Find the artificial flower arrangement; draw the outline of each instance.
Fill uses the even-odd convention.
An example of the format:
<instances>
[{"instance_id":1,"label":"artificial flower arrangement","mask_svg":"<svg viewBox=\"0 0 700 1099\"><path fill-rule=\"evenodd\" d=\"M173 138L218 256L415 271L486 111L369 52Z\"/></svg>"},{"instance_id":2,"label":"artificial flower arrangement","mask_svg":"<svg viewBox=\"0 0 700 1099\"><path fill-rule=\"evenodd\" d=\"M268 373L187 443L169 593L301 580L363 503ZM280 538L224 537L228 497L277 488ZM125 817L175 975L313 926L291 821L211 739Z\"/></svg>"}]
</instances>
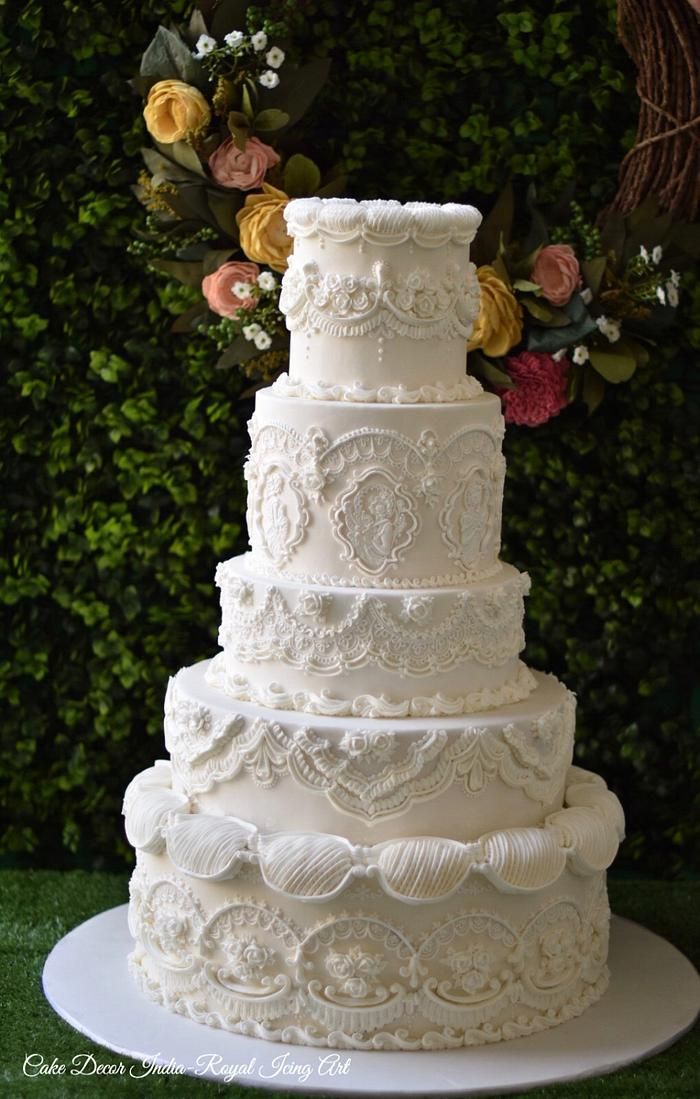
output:
<instances>
[{"instance_id":1,"label":"artificial flower arrangement","mask_svg":"<svg viewBox=\"0 0 700 1099\"><path fill-rule=\"evenodd\" d=\"M244 4L205 2L195 9L186 31L160 27L144 54L134 88L145 98L143 117L154 147L142 149L146 167L134 191L148 211L145 232L130 248L153 268L192 289L184 294L188 306L172 327L179 331L197 331L212 339L221 353L219 366L243 365L252 376L271 376L287 363L288 338L278 304L280 284L292 243L287 234L282 211L291 197L338 194L344 184L339 177L323 182L316 162L294 150L292 127L303 116L327 77L329 63L318 59L299 67L288 60L283 25L263 19L259 26Z\"/></svg>"},{"instance_id":2,"label":"artificial flower arrangement","mask_svg":"<svg viewBox=\"0 0 700 1099\"><path fill-rule=\"evenodd\" d=\"M537 207L532 187L527 197L530 227L521 238L513 235L515 216L513 189L509 185L498 199L475 240L474 254L481 293L481 308L470 343L469 370L502 397L505 421L532 427L542 424L580 397L591 413L602 401L607 383L618 384L629 380L640 365L646 362L657 337L673 322L679 300L680 268L695 251L687 226L660 212L655 201L649 200L626 217L608 213L597 226L587 222L579 205L564 199L547 219Z\"/></svg>"},{"instance_id":3,"label":"artificial flower arrangement","mask_svg":"<svg viewBox=\"0 0 700 1099\"><path fill-rule=\"evenodd\" d=\"M146 166L135 192L148 210L145 233L131 248L157 270L191 287L188 306L172 326L178 331L196 331L213 340L220 353L218 367L239 367L249 376L266 384L288 367L289 339L279 307L280 280L292 248L282 212L291 197L342 194L342 176L323 181L316 162L294 150L292 127L304 114L327 77L328 63L317 60L298 68L287 60L283 25L265 20L258 26L244 3L201 0L185 31L160 27L144 55L135 87L145 97L144 120L155 147L142 150ZM509 184L477 234L474 250L482 304L469 345L468 369L502 397L506 421L532 427L540 425L580 398L592 413L604 396L606 384L624 383L647 358L657 336L672 322L679 295L679 267L695 238L650 200L627 217L608 215L599 227L587 223L579 206L567 199L545 217L529 191L525 205L530 224L522 236L514 235L514 225L521 224Z\"/></svg>"}]
</instances>

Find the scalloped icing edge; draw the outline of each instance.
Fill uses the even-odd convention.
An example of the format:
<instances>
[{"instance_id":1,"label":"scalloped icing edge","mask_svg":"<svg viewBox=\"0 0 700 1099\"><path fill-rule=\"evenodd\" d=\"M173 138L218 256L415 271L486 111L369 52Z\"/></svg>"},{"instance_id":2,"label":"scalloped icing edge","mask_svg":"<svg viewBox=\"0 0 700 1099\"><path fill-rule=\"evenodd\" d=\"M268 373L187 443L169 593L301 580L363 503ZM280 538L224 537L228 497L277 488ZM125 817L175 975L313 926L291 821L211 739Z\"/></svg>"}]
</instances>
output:
<instances>
[{"instance_id":1,"label":"scalloped icing edge","mask_svg":"<svg viewBox=\"0 0 700 1099\"><path fill-rule=\"evenodd\" d=\"M235 1021L223 1013L197 1009L197 993L190 996L179 991L175 996L169 994L166 984L158 982L146 974L137 949L128 956L129 973L145 997L167 1010L202 1024L235 1033L275 1042L313 1047L361 1051L382 1050L407 1051L452 1049L482 1045L528 1036L549 1029L578 1017L601 998L608 988L610 975L607 965L603 966L599 978L557 1010L533 1016L529 1021L509 1020L497 1028L488 1022L470 1028L460 1035L450 1026L432 1030L413 1040L385 1030L376 1033L364 1041L356 1034L335 1029L326 1035L299 1025L273 1028L253 1019Z\"/></svg>"},{"instance_id":2,"label":"scalloped icing edge","mask_svg":"<svg viewBox=\"0 0 700 1099\"><path fill-rule=\"evenodd\" d=\"M272 710L290 710L322 716L375 718L446 717L480 712L522 701L528 697L536 687L536 680L528 668L521 661L513 680L497 688L482 688L469 692L462 696L447 696L440 693L427 696L414 696L405 699L393 700L385 696L361 695L349 700L335 697L328 692L288 691L282 685L273 683L264 688L255 686L243 676L230 675L226 667L226 653L220 652L213 658L205 676L208 684L222 691L235 700L251 702Z\"/></svg>"},{"instance_id":3,"label":"scalloped icing edge","mask_svg":"<svg viewBox=\"0 0 700 1099\"><path fill-rule=\"evenodd\" d=\"M451 385L439 382L413 389L400 385L385 385L374 388L363 386L358 380L348 385L319 380L312 382L292 379L285 371L269 387L278 396L292 399L336 402L404 405L458 403L471 400L483 394L483 387L475 377L467 375L462 381Z\"/></svg>"},{"instance_id":4,"label":"scalloped icing edge","mask_svg":"<svg viewBox=\"0 0 700 1099\"><path fill-rule=\"evenodd\" d=\"M312 198L294 199L285 206L284 215L289 234L293 237L323 236L337 243L353 242L358 239L382 245L398 245L410 240L424 248L438 248L450 242L460 245L472 243L483 217L476 208L465 204L438 204L422 202L401 203L396 200L358 200L346 198Z\"/></svg>"},{"instance_id":5,"label":"scalloped icing edge","mask_svg":"<svg viewBox=\"0 0 700 1099\"><path fill-rule=\"evenodd\" d=\"M576 767L569 768L563 809L550 813L540 827L520 827L491 832L470 843L432 836L403 837L368 845L354 844L344 836L328 833L274 831L267 833L241 818L192 812L172 789L172 765L166 761L160 761L134 778L125 792L124 812L127 837L135 848L153 854L167 853L176 870L198 880L221 881L235 878L243 866L256 865L265 884L284 898L321 901L333 900L360 876L373 880L389 897L409 903L429 903L450 898L473 872L484 876L499 892L532 893L555 883L567 868L584 877L601 872L612 863L624 834L624 815L619 801L599 776Z\"/></svg>"}]
</instances>

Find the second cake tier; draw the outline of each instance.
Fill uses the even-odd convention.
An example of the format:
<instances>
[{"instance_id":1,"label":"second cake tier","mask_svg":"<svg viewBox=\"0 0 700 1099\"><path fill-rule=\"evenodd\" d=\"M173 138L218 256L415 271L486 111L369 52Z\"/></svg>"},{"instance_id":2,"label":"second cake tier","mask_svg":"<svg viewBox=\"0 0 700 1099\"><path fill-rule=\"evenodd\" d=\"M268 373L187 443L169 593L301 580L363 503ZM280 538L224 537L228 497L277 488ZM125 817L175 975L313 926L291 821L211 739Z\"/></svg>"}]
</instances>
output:
<instances>
[{"instance_id":1,"label":"second cake tier","mask_svg":"<svg viewBox=\"0 0 700 1099\"><path fill-rule=\"evenodd\" d=\"M499 399L489 394L438 404L370 403L339 399L312 400L287 395L289 386L259 391L250 428L252 447L246 466L248 486L248 525L255 571L312 583L375 588L416 588L458 585L497 573L505 464L501 450L503 426Z\"/></svg>"}]
</instances>

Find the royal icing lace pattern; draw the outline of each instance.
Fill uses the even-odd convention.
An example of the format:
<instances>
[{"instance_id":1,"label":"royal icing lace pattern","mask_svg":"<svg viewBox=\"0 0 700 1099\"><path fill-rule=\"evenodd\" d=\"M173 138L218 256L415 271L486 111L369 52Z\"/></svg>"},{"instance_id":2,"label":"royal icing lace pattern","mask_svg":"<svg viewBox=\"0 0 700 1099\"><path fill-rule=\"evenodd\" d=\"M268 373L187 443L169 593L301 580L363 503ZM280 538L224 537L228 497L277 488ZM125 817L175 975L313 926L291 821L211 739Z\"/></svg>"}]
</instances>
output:
<instances>
[{"instance_id":1,"label":"royal icing lace pattern","mask_svg":"<svg viewBox=\"0 0 700 1099\"><path fill-rule=\"evenodd\" d=\"M492 832L471 843L433 836L389 839L370 846L354 844L342 836L327 833L265 832L243 819L191 812L181 793L173 790L171 765L163 760L131 781L125 795L124 809L127 837L135 848L154 854L167 853L174 866L182 873L213 882L237 877L242 867L256 866L265 885L286 898L326 901L337 897L360 877L371 880L390 897L414 903L428 903L451 897L470 875L482 875L500 891L532 892L554 884L569 866L581 876L590 876L610 866L623 835L624 821L619 802L598 777L574 767L570 771L564 809L548 815L541 827L522 827Z\"/></svg>"},{"instance_id":2,"label":"royal icing lace pattern","mask_svg":"<svg viewBox=\"0 0 700 1099\"><path fill-rule=\"evenodd\" d=\"M319 529L331 529L354 576L383 578L413 550L421 528L419 503L429 509L430 521L438 524L448 563L461 572L457 579L471 579L492 569L499 552L505 462L500 451L502 431L474 427L457 430L442 445L433 431L425 430L417 440L391 429L364 428L345 433L332 442L315 426L302 435L284 423L261 423L255 415L250 422L252 446L244 471L248 485L248 527L254 554L279 569L288 564L307 533L312 504L322 505L333 489L338 493L327 510L327 521ZM406 578L405 585L427 582L431 577Z\"/></svg>"},{"instance_id":3,"label":"royal icing lace pattern","mask_svg":"<svg viewBox=\"0 0 700 1099\"><path fill-rule=\"evenodd\" d=\"M536 680L528 668L520 661L512 678L500 686L476 688L459 695L447 695L443 693L410 695L406 697L364 694L343 698L326 689L320 691L290 690L280 683L256 684L229 668L226 653L219 653L212 660L206 673L206 682L238 701L252 702L269 709L299 711L320 716L369 718L446 717L474 713L521 701L529 696L536 687Z\"/></svg>"},{"instance_id":4,"label":"royal icing lace pattern","mask_svg":"<svg viewBox=\"0 0 700 1099\"><path fill-rule=\"evenodd\" d=\"M290 236L301 238L321 237L336 243L363 242L387 246L400 245L409 242L428 249L441 247L449 243L465 246L471 242L481 221L481 214L473 207L459 204L401 203L397 201L358 201L350 199L333 199L309 198L296 200L285 208L284 215Z\"/></svg>"},{"instance_id":5,"label":"royal icing lace pattern","mask_svg":"<svg viewBox=\"0 0 700 1099\"><path fill-rule=\"evenodd\" d=\"M293 332L320 332L338 338L371 337L384 339L399 336L422 341L468 339L479 311L480 292L474 265L447 264L440 276L419 267L408 274L394 274L390 264L382 260L373 262L370 275L343 275L332 272L322 273L316 261L301 263L292 256L282 281L280 308L285 315L287 327Z\"/></svg>"},{"instance_id":6,"label":"royal icing lace pattern","mask_svg":"<svg viewBox=\"0 0 700 1099\"><path fill-rule=\"evenodd\" d=\"M412 389L402 385L384 385L369 388L358 381L348 385L334 382L326 382L321 379L314 381L292 379L287 373L282 373L269 388L278 396L285 398L353 403L394 404L400 405L457 403L475 398L483 393L483 388L477 378L466 375L460 382L450 385L438 382Z\"/></svg>"},{"instance_id":7,"label":"royal icing lace pattern","mask_svg":"<svg viewBox=\"0 0 700 1099\"><path fill-rule=\"evenodd\" d=\"M326 731L285 723L248 715L217 712L180 690L177 679L170 679L165 704L165 739L179 787L190 796L208 792L220 783L246 776L263 791L275 787L281 779L291 777L301 788L320 792L338 809L367 821L394 816L458 783L467 796L478 796L497 780L543 805L551 803L561 788L571 760L575 719L575 698L567 691L561 702L532 722L507 722L493 729L471 725L456 733L434 728L412 736L392 729L350 730L331 739Z\"/></svg>"},{"instance_id":8,"label":"royal icing lace pattern","mask_svg":"<svg viewBox=\"0 0 700 1099\"><path fill-rule=\"evenodd\" d=\"M177 877L152 878L138 868L130 885L129 923L137 944L129 962L133 976L150 997L171 1010L213 1026L275 1040L352 1049L435 1049L478 1044L526 1035L574 1017L601 996L608 983L607 959L610 913L602 880L579 902L564 893L540 905L521 925L476 903L444 916L423 934L412 934L381 914L339 911L304 926L283 910L252 896L232 897L208 912L187 884Z\"/></svg>"}]
</instances>

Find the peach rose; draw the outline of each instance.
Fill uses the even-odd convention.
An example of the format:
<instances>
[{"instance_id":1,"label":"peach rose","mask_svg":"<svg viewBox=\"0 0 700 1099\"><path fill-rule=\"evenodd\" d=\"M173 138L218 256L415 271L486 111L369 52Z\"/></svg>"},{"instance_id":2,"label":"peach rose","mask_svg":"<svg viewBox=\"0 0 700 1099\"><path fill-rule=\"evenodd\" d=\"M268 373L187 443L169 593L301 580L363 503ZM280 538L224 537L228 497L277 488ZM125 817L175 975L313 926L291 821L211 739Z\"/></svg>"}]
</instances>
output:
<instances>
[{"instance_id":1,"label":"peach rose","mask_svg":"<svg viewBox=\"0 0 700 1099\"><path fill-rule=\"evenodd\" d=\"M202 280L202 291L211 310L221 316L233 317L239 309L251 309L256 302L253 297L239 297L234 291L234 287L241 282L255 285L260 270L257 264L239 261L231 261L224 264Z\"/></svg>"},{"instance_id":2,"label":"peach rose","mask_svg":"<svg viewBox=\"0 0 700 1099\"><path fill-rule=\"evenodd\" d=\"M581 284L581 277L579 264L572 247L564 243L544 246L538 255L532 270L531 279L542 288L543 296L554 306L562 306L568 303L573 293Z\"/></svg>"},{"instance_id":3,"label":"peach rose","mask_svg":"<svg viewBox=\"0 0 700 1099\"><path fill-rule=\"evenodd\" d=\"M148 131L155 140L161 143L172 143L184 139L190 134L200 131L208 126L211 115L208 103L199 90L179 80L165 80L157 83L150 90L143 113Z\"/></svg>"},{"instance_id":4,"label":"peach rose","mask_svg":"<svg viewBox=\"0 0 700 1099\"><path fill-rule=\"evenodd\" d=\"M481 348L487 356L498 357L503 355L521 340L523 321L521 307L510 290L498 276L492 266L486 265L478 268L476 272L481 292L480 301L480 309L468 346L469 350Z\"/></svg>"},{"instance_id":5,"label":"peach rose","mask_svg":"<svg viewBox=\"0 0 700 1099\"><path fill-rule=\"evenodd\" d=\"M245 205L236 216L240 232L240 240L242 249L249 258L265 263L278 272L285 272L287 265L287 261L293 245L292 238L287 234L283 211L290 199L287 195L268 184L262 183L263 194L251 194L246 197Z\"/></svg>"},{"instance_id":6,"label":"peach rose","mask_svg":"<svg viewBox=\"0 0 700 1099\"><path fill-rule=\"evenodd\" d=\"M208 162L214 180L222 186L247 191L260 187L268 169L279 163L280 158L273 148L253 137L247 140L244 150L240 150L232 139L225 140L211 155Z\"/></svg>"}]
</instances>

